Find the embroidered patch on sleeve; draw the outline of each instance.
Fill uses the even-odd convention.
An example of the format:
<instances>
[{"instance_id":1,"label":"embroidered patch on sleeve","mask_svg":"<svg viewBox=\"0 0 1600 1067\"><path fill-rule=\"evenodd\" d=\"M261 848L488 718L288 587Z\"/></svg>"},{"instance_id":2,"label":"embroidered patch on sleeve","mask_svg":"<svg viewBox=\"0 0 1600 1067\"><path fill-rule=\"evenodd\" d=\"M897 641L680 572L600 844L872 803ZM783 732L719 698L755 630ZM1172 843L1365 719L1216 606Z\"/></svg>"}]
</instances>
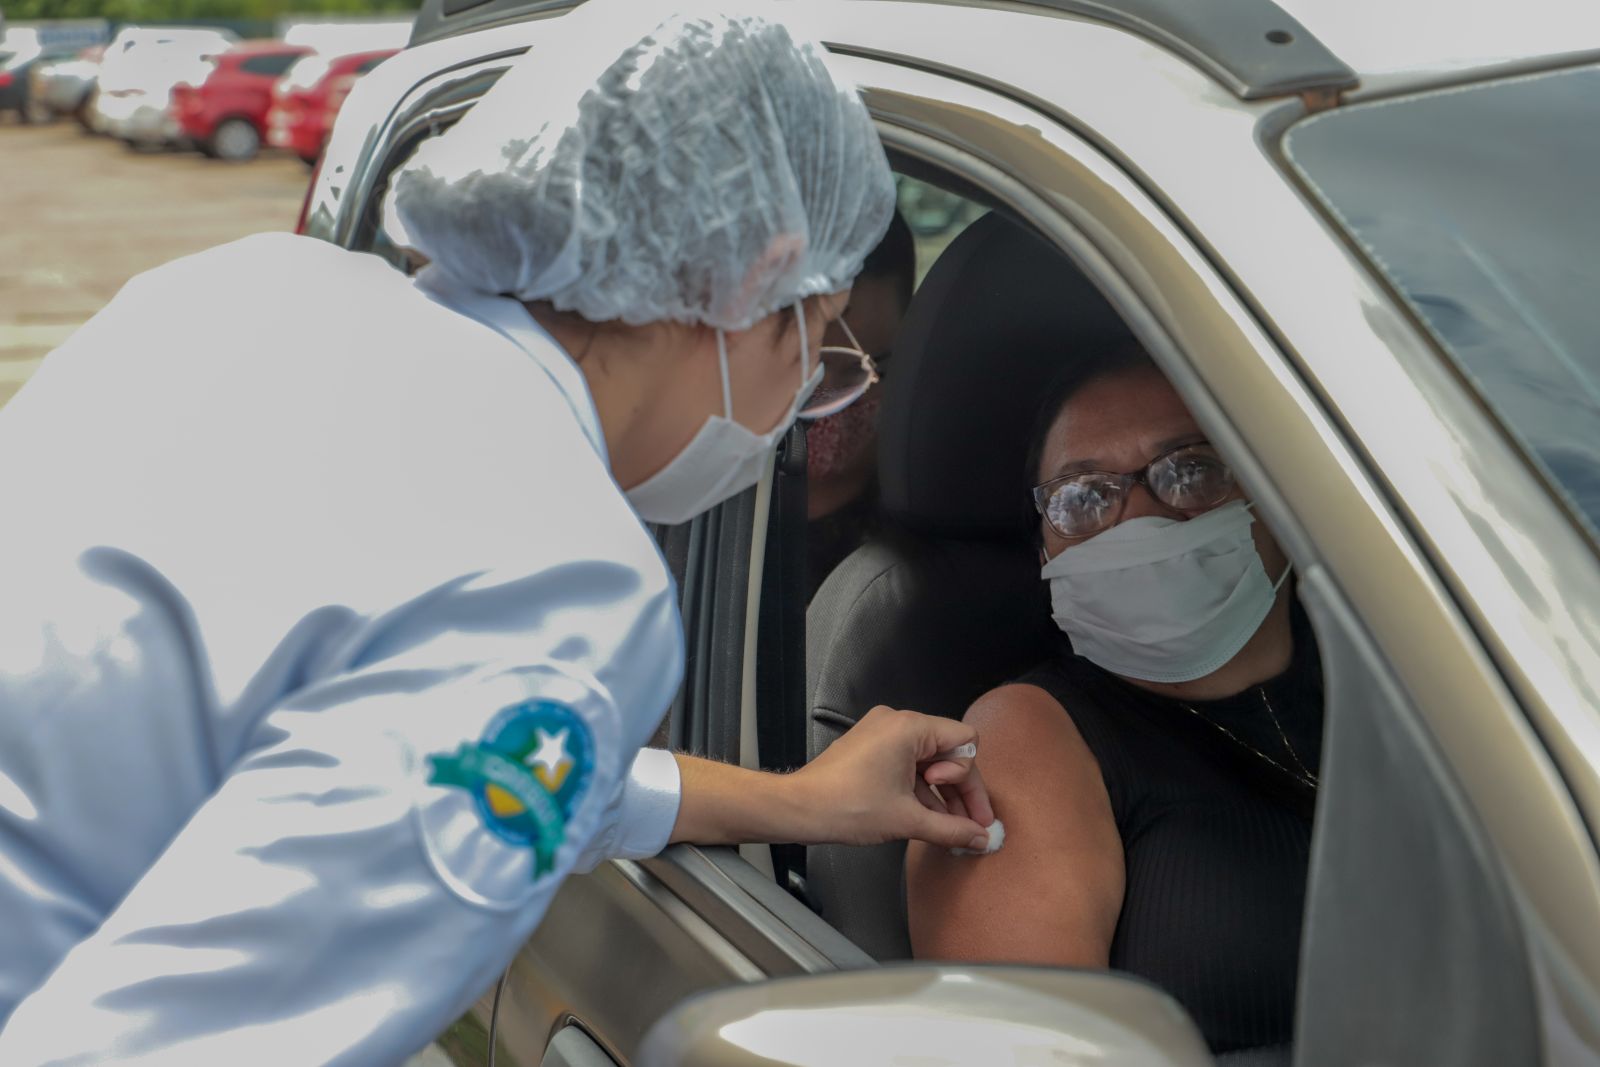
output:
<instances>
[{"instance_id":1,"label":"embroidered patch on sleeve","mask_svg":"<svg viewBox=\"0 0 1600 1067\"><path fill-rule=\"evenodd\" d=\"M536 879L554 869L557 850L565 839L567 823L589 787L594 768L594 742L586 722L572 709L555 701L536 700L508 706L493 717L479 741L461 743L455 752L429 755L428 784L461 789L470 794L486 829L502 842L534 851L533 875Z\"/></svg>"}]
</instances>

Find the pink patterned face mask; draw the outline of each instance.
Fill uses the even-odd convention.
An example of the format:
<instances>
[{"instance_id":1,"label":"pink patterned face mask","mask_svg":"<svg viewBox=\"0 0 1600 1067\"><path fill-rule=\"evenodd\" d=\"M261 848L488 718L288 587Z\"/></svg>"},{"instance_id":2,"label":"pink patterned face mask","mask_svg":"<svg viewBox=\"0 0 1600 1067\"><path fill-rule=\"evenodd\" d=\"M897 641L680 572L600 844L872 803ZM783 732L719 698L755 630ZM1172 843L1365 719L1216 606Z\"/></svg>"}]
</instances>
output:
<instances>
[{"instance_id":1,"label":"pink patterned face mask","mask_svg":"<svg viewBox=\"0 0 1600 1067\"><path fill-rule=\"evenodd\" d=\"M808 481L826 480L852 468L873 444L880 401L880 391L876 388L837 414L817 419L807 423Z\"/></svg>"}]
</instances>

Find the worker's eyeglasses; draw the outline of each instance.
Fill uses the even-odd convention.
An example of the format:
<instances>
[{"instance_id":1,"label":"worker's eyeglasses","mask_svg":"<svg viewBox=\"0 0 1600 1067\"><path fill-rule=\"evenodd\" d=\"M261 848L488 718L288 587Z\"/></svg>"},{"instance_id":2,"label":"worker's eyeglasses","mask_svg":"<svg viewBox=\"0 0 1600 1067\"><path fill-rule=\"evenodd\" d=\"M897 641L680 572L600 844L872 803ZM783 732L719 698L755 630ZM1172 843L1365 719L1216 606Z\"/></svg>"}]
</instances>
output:
<instances>
[{"instance_id":1,"label":"worker's eyeglasses","mask_svg":"<svg viewBox=\"0 0 1600 1067\"><path fill-rule=\"evenodd\" d=\"M813 420L835 414L863 396L879 379L875 363L862 348L841 316L837 321L852 346L823 346L818 353L823 378L798 412L799 419Z\"/></svg>"},{"instance_id":2,"label":"worker's eyeglasses","mask_svg":"<svg viewBox=\"0 0 1600 1067\"><path fill-rule=\"evenodd\" d=\"M1140 484L1163 506L1193 516L1222 504L1235 488L1234 473L1208 442L1179 446L1154 458L1144 469L1128 474L1099 471L1074 472L1036 486L1032 491L1035 508L1061 537L1076 539L1088 538L1119 523L1133 485Z\"/></svg>"}]
</instances>

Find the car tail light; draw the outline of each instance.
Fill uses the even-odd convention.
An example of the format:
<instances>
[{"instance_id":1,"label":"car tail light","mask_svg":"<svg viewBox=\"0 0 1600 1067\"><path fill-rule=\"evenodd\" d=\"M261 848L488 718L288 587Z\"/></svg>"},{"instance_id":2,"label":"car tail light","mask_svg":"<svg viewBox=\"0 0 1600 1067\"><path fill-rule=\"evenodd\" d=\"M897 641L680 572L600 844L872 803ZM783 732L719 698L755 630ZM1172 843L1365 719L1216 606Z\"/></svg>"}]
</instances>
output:
<instances>
[{"instance_id":1,"label":"car tail light","mask_svg":"<svg viewBox=\"0 0 1600 1067\"><path fill-rule=\"evenodd\" d=\"M11 72L4 71L0 71L0 88L9 87L15 78Z\"/></svg>"}]
</instances>

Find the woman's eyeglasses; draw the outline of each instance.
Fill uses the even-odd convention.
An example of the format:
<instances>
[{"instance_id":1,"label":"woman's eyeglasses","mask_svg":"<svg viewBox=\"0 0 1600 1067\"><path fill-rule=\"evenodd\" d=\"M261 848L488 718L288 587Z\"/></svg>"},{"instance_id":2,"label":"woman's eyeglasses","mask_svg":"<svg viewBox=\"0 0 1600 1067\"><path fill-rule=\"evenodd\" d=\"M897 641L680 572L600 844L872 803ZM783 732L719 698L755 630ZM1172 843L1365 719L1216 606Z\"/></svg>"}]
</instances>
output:
<instances>
[{"instance_id":1,"label":"woman's eyeglasses","mask_svg":"<svg viewBox=\"0 0 1600 1067\"><path fill-rule=\"evenodd\" d=\"M1099 471L1079 471L1045 482L1031 490L1037 512L1063 537L1075 539L1088 538L1119 523L1133 485L1142 484L1158 502L1175 511L1198 515L1226 501L1236 485L1233 471L1207 442L1179 446L1156 457L1144 469L1128 474Z\"/></svg>"},{"instance_id":2,"label":"woman's eyeglasses","mask_svg":"<svg viewBox=\"0 0 1600 1067\"><path fill-rule=\"evenodd\" d=\"M853 347L823 346L818 355L823 379L798 411L799 419L812 420L836 414L864 395L879 379L875 362L862 348L842 317L836 320Z\"/></svg>"}]
</instances>

